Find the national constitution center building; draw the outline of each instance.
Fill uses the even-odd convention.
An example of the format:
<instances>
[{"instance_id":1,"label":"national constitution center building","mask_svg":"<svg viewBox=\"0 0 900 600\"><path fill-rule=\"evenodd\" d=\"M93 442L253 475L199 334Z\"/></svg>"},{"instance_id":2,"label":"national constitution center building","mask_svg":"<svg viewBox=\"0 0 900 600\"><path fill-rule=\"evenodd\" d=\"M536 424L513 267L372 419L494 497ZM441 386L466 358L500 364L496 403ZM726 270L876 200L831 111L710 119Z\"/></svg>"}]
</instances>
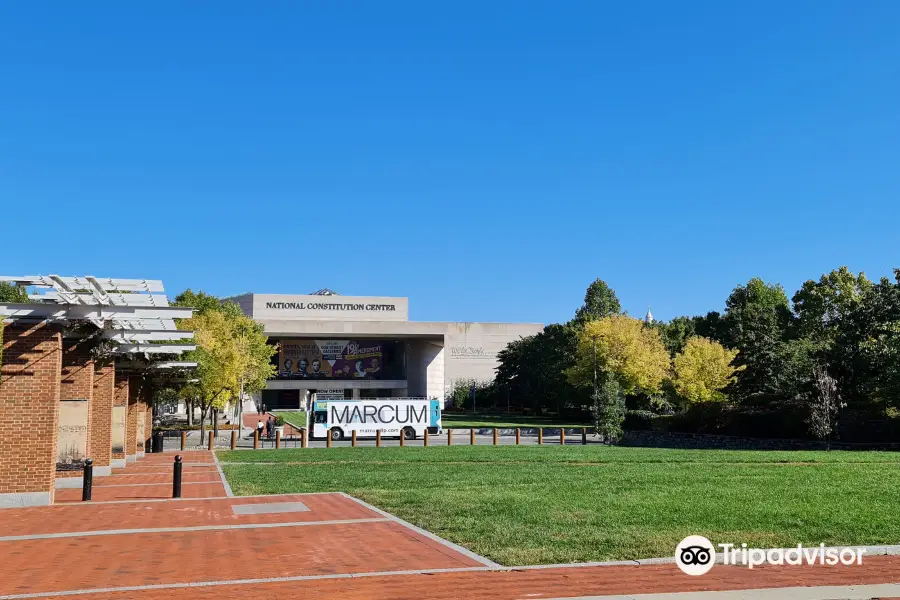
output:
<instances>
[{"instance_id":1,"label":"national constitution center building","mask_svg":"<svg viewBox=\"0 0 900 600\"><path fill-rule=\"evenodd\" d=\"M277 364L277 372L256 402L261 402L269 409L302 408L314 392L318 399L346 399L400 397L447 398L456 380L488 381L494 378L498 354L509 342L540 332L543 325L527 323L422 322L409 320L409 301L404 297L341 296L327 289L308 295L247 294L228 298L240 306L244 313L263 325L271 343L280 347L273 359Z\"/></svg>"}]
</instances>

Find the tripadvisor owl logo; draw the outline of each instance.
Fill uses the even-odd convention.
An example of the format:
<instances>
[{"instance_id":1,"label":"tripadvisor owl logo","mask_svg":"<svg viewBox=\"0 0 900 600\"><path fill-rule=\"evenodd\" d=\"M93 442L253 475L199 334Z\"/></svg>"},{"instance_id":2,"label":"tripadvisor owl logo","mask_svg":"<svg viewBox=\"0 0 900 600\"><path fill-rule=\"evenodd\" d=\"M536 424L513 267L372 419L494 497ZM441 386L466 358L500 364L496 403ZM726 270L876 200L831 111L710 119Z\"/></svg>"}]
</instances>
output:
<instances>
[{"instance_id":1,"label":"tripadvisor owl logo","mask_svg":"<svg viewBox=\"0 0 900 600\"><path fill-rule=\"evenodd\" d=\"M677 545L675 553L675 561L679 568L687 575L696 576L702 575L708 572L713 566L715 562L715 552L713 544L705 537L697 535L692 535L685 538Z\"/></svg>"}]
</instances>

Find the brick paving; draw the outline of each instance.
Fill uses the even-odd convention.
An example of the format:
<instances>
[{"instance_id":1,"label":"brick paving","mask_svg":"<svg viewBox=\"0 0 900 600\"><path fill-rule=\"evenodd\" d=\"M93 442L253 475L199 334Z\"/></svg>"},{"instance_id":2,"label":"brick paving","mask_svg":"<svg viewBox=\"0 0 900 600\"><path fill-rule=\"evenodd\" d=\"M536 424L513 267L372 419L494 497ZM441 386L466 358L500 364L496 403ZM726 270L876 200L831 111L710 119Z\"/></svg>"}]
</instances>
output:
<instances>
[{"instance_id":1,"label":"brick paving","mask_svg":"<svg viewBox=\"0 0 900 600\"><path fill-rule=\"evenodd\" d=\"M487 598L494 600L702 591L749 590L774 587L841 586L900 582L900 556L868 556L861 567L727 567L719 565L702 577L686 577L672 564L632 566L582 566L496 570L480 559L340 494L304 494L228 498L209 451L184 452L184 499L171 500L171 468L174 454L147 455L111 476L95 479L94 502L80 503L81 489L56 490L56 506L0 510L0 597L67 597L74 592L91 600L234 598L259 595L290 598L425 599ZM274 510L289 503L302 503L307 510L260 513L231 507L247 505Z\"/></svg>"}]
</instances>

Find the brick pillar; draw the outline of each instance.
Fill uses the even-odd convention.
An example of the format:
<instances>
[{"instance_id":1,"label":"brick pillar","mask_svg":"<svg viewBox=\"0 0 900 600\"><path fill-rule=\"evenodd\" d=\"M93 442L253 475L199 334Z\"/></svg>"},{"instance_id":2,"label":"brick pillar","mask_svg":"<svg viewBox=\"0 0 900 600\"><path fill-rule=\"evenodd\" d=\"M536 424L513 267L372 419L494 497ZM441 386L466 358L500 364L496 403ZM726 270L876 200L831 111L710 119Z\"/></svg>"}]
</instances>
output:
<instances>
[{"instance_id":1,"label":"brick pillar","mask_svg":"<svg viewBox=\"0 0 900 600\"><path fill-rule=\"evenodd\" d=\"M128 410L130 394L130 377L126 374L115 372L115 391L113 407L112 461L113 468L126 466L126 462L128 450Z\"/></svg>"},{"instance_id":2,"label":"brick pillar","mask_svg":"<svg viewBox=\"0 0 900 600\"><path fill-rule=\"evenodd\" d=\"M152 419L152 414L151 410L153 387L151 383L146 381L142 381L141 390L139 400L139 411L138 418L143 420L143 439L138 439L137 442L143 452L147 453L151 451Z\"/></svg>"},{"instance_id":3,"label":"brick pillar","mask_svg":"<svg viewBox=\"0 0 900 600\"><path fill-rule=\"evenodd\" d=\"M115 366L113 362L107 365L95 365L92 405L90 421L91 440L90 455L94 459L93 476L99 476L111 474L112 444L112 431L113 409L115 394Z\"/></svg>"},{"instance_id":4,"label":"brick pillar","mask_svg":"<svg viewBox=\"0 0 900 600\"><path fill-rule=\"evenodd\" d=\"M4 328L2 363L0 370L0 495L0 508L52 504L54 496L62 358L61 333L57 326L42 323L34 325L9 325Z\"/></svg>"},{"instance_id":5,"label":"brick pillar","mask_svg":"<svg viewBox=\"0 0 900 600\"><path fill-rule=\"evenodd\" d=\"M140 389L140 378L135 376L130 376L128 386L127 420L126 425L125 450L127 462L134 462L137 458L137 426L139 409L138 404Z\"/></svg>"},{"instance_id":6,"label":"brick pillar","mask_svg":"<svg viewBox=\"0 0 900 600\"><path fill-rule=\"evenodd\" d=\"M81 487L81 479L84 459L90 458L91 440L90 423L91 405L93 393L94 362L83 341L64 339L60 380L60 409L59 422L60 436L58 441L60 458L57 462L56 487Z\"/></svg>"},{"instance_id":7,"label":"brick pillar","mask_svg":"<svg viewBox=\"0 0 900 600\"><path fill-rule=\"evenodd\" d=\"M147 404L147 410L145 416L145 452L151 452L152 438L153 424L152 401L152 397L148 397ZM152 388L150 392L152 395Z\"/></svg>"}]
</instances>

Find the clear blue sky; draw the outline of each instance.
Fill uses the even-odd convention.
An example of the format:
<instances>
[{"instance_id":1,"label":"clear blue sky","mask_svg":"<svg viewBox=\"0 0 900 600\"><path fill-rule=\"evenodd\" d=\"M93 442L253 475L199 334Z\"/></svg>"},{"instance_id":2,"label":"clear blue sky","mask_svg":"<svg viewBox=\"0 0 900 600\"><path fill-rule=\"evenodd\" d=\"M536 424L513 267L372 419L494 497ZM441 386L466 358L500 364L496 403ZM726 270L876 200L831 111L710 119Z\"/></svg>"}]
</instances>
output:
<instances>
[{"instance_id":1,"label":"clear blue sky","mask_svg":"<svg viewBox=\"0 0 900 600\"><path fill-rule=\"evenodd\" d=\"M412 319L558 322L570 318L590 281L600 276L615 288L628 312L642 315L649 303L659 318L721 309L729 290L753 276L781 283L792 293L802 281L844 264L877 278L900 264L900 1L683 2L519 1L388 2L216 2L7 2L0 9L0 208L3 274L69 274L161 278L172 293L189 286L223 296L247 291L304 293L326 286L342 293L409 296Z\"/></svg>"}]
</instances>

